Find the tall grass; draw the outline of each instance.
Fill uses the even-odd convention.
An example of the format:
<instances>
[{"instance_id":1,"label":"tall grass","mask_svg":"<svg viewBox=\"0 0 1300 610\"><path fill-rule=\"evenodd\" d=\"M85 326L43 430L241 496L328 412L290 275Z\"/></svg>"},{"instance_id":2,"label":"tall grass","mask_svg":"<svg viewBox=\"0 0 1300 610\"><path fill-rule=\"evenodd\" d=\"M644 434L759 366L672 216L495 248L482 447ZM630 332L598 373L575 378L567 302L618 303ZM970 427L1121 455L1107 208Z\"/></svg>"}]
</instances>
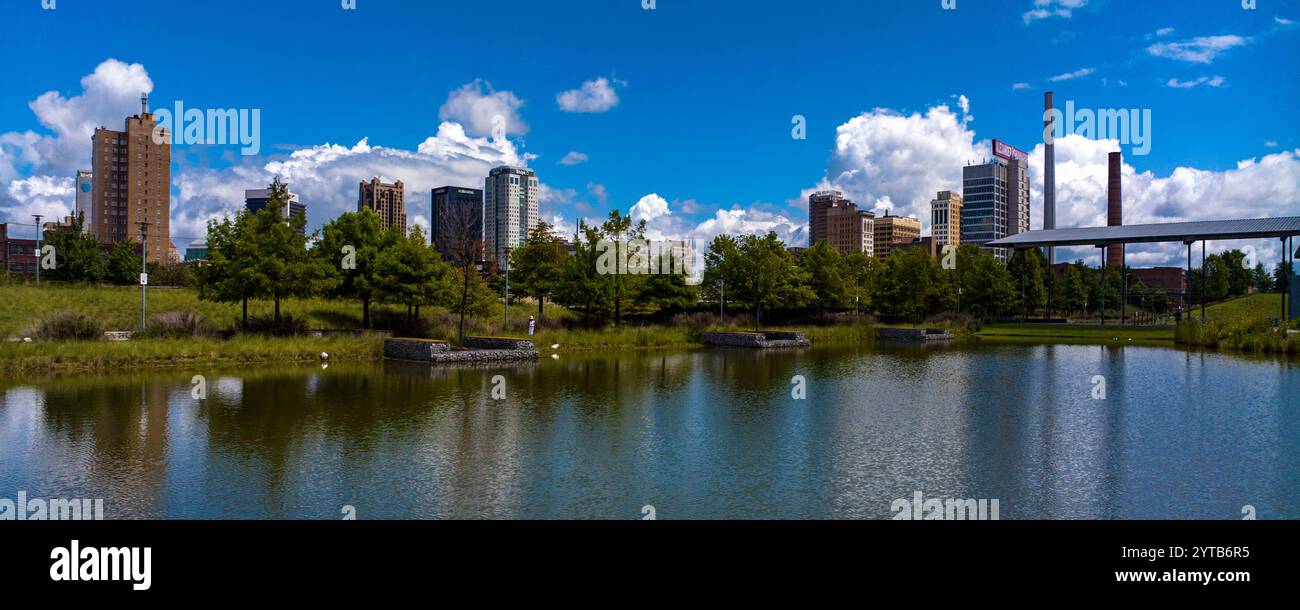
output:
<instances>
[{"instance_id":1,"label":"tall grass","mask_svg":"<svg viewBox=\"0 0 1300 610\"><path fill-rule=\"evenodd\" d=\"M1182 345L1260 353L1285 354L1300 354L1300 335L1287 333L1287 328L1294 329L1298 326L1294 322L1288 325L1275 326L1270 320L1248 318L1232 320L1193 320L1180 322L1175 329L1175 342Z\"/></svg>"}]
</instances>

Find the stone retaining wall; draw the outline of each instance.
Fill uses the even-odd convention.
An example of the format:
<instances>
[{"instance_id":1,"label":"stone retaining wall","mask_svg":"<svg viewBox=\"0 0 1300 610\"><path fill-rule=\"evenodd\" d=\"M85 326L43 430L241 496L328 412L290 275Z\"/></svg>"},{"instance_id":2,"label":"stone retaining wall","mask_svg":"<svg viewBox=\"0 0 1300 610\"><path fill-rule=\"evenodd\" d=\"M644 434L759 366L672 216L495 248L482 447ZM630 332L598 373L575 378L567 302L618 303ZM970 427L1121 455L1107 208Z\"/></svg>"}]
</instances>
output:
<instances>
[{"instance_id":1,"label":"stone retaining wall","mask_svg":"<svg viewBox=\"0 0 1300 610\"><path fill-rule=\"evenodd\" d=\"M465 344L468 349L452 350L448 342L419 339L386 339L384 343L384 358L389 359L418 362L437 363L478 363L525 360L536 360L539 356L531 341L523 340L492 338L466 338Z\"/></svg>"},{"instance_id":2,"label":"stone retaining wall","mask_svg":"<svg viewBox=\"0 0 1300 610\"><path fill-rule=\"evenodd\" d=\"M436 354L442 354L451 351L448 343L444 341L438 341L418 339L384 339L384 357L393 359L426 362L431 362Z\"/></svg>"},{"instance_id":3,"label":"stone retaining wall","mask_svg":"<svg viewBox=\"0 0 1300 610\"><path fill-rule=\"evenodd\" d=\"M535 350L534 343L530 340L510 338L492 337L465 337L463 347L471 349L504 350Z\"/></svg>"},{"instance_id":4,"label":"stone retaining wall","mask_svg":"<svg viewBox=\"0 0 1300 610\"><path fill-rule=\"evenodd\" d=\"M922 343L950 341L955 338L945 329L915 329L893 328L879 328L876 333L879 339Z\"/></svg>"},{"instance_id":5,"label":"stone retaining wall","mask_svg":"<svg viewBox=\"0 0 1300 610\"><path fill-rule=\"evenodd\" d=\"M702 342L707 345L726 347L737 347L755 349L763 349L793 347L808 347L812 342L800 333L790 332L744 333L714 333L702 334Z\"/></svg>"}]
</instances>

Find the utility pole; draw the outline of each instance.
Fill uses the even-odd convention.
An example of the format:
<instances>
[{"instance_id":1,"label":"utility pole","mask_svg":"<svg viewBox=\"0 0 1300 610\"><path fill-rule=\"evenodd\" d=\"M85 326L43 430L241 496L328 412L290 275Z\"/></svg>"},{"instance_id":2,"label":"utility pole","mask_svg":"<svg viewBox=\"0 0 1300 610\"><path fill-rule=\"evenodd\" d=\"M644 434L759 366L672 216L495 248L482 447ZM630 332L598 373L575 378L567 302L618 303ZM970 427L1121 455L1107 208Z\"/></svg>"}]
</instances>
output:
<instances>
[{"instance_id":1,"label":"utility pole","mask_svg":"<svg viewBox=\"0 0 1300 610\"><path fill-rule=\"evenodd\" d=\"M141 291L141 307L140 330L144 332L146 321L147 297L147 286L148 282L147 271L147 230L150 223L146 221L138 221L137 223L140 228L142 249L142 267L140 279Z\"/></svg>"},{"instance_id":2,"label":"utility pole","mask_svg":"<svg viewBox=\"0 0 1300 610\"><path fill-rule=\"evenodd\" d=\"M41 257L42 257L41 240L41 221L44 215L34 214L33 216L36 222L36 250L35 254L36 258L36 285L39 289L40 283Z\"/></svg>"}]
</instances>

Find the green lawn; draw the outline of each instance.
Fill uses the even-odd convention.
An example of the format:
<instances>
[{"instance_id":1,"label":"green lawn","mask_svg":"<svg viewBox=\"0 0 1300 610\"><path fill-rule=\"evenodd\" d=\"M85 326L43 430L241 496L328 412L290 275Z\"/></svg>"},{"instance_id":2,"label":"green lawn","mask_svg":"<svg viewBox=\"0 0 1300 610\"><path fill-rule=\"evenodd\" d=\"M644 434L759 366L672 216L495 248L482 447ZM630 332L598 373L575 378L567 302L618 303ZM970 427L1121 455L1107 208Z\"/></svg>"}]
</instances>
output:
<instances>
[{"instance_id":1,"label":"green lawn","mask_svg":"<svg viewBox=\"0 0 1300 610\"><path fill-rule=\"evenodd\" d=\"M140 288L132 287L43 284L39 289L31 284L0 285L0 299L5 304L0 310L0 339L15 336L47 314L65 311L78 311L103 320L109 330L133 330L139 327L140 311ZM148 311L150 315L172 311L189 311L203 315L215 329L232 329L240 321L241 309L238 304L225 304L200 301L194 289L164 288L149 288L148 293ZM311 299L282 302L282 312L307 317L309 326L318 329L336 329L360 326L361 306L355 302ZM272 315L274 307L271 302L254 301L249 304L249 316Z\"/></svg>"},{"instance_id":2,"label":"green lawn","mask_svg":"<svg viewBox=\"0 0 1300 610\"><path fill-rule=\"evenodd\" d=\"M1263 293L1238 298L1210 305L1207 309L1207 317L1214 318L1239 319L1253 319L1276 318L1281 316L1282 297L1281 293ZM1199 316L1199 307L1194 312L1194 316Z\"/></svg>"},{"instance_id":3,"label":"green lawn","mask_svg":"<svg viewBox=\"0 0 1300 610\"><path fill-rule=\"evenodd\" d=\"M1139 342L1149 343L1158 342L1173 342L1175 333L1173 327L1144 327L1109 325L1060 324L1056 325L1034 324L999 324L984 326L977 335L981 338L1100 343Z\"/></svg>"}]
</instances>

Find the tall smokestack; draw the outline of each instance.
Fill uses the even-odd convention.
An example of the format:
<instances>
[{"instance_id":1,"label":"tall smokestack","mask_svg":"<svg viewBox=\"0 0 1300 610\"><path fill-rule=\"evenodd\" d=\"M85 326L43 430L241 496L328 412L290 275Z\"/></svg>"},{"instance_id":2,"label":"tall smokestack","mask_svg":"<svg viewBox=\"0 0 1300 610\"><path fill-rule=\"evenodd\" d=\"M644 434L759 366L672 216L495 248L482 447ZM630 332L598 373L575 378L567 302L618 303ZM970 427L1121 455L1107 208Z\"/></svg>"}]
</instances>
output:
<instances>
[{"instance_id":1,"label":"tall smokestack","mask_svg":"<svg viewBox=\"0 0 1300 610\"><path fill-rule=\"evenodd\" d=\"M1045 153L1044 162L1044 213L1043 230L1056 229L1056 216L1055 212L1056 194L1054 142L1055 130L1054 93L1050 91L1045 93L1044 132ZM1049 247L1047 252L1048 264L1055 264L1055 248Z\"/></svg>"},{"instance_id":2,"label":"tall smokestack","mask_svg":"<svg viewBox=\"0 0 1300 610\"><path fill-rule=\"evenodd\" d=\"M1108 226L1123 226L1122 201L1122 152L1111 152L1108 157L1109 165L1108 169L1107 212ZM1124 244L1107 247L1107 266L1120 268L1124 265L1125 253Z\"/></svg>"}]
</instances>

